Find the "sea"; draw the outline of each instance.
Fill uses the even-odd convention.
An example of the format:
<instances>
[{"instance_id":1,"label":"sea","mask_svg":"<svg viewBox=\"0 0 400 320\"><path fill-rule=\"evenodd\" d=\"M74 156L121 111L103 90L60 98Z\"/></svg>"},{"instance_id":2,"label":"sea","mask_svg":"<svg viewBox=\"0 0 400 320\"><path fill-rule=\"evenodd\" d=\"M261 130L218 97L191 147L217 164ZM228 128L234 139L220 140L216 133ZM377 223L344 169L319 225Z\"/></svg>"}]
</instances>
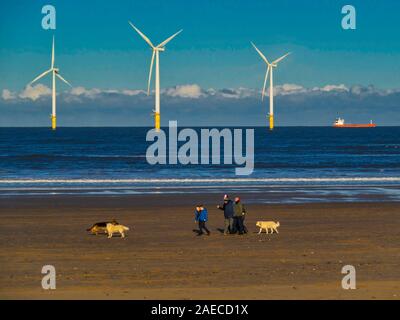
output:
<instances>
[{"instance_id":1,"label":"sea","mask_svg":"<svg viewBox=\"0 0 400 320\"><path fill-rule=\"evenodd\" d=\"M254 128L254 172L247 176L236 176L235 171L236 165L212 164L206 165L160 164L150 165L146 158L146 152L152 142L146 141L146 135L151 128L141 127L59 128L55 131L45 128L0 128L0 197L47 196L57 195L102 196L117 196L141 194L168 194L217 193L252 194L251 202L268 203L347 202L368 201L400 201L400 127L385 127L354 129L323 127L277 127L271 132L265 127ZM199 132L201 128L192 128Z\"/></svg>"}]
</instances>

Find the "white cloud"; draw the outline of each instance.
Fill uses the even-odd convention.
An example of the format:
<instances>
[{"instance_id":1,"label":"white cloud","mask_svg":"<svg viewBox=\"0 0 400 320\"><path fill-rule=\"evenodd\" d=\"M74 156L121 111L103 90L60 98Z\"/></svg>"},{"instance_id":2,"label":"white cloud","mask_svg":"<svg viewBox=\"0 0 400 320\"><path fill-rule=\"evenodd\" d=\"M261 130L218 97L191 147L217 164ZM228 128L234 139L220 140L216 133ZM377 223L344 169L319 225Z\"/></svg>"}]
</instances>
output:
<instances>
[{"instance_id":1,"label":"white cloud","mask_svg":"<svg viewBox=\"0 0 400 320\"><path fill-rule=\"evenodd\" d=\"M15 93L7 89L3 89L2 92L2 99L5 100L12 100L16 98Z\"/></svg>"},{"instance_id":2,"label":"white cloud","mask_svg":"<svg viewBox=\"0 0 400 320\"><path fill-rule=\"evenodd\" d=\"M326 92L337 91L344 91L348 92L350 90L343 84L339 84L341 85L327 85L321 88L320 87L320 91Z\"/></svg>"},{"instance_id":3,"label":"white cloud","mask_svg":"<svg viewBox=\"0 0 400 320\"><path fill-rule=\"evenodd\" d=\"M170 88L164 90L165 94L172 97L189 98L193 99L197 99L204 96L204 94L200 86L196 84L188 84L186 85L180 85Z\"/></svg>"},{"instance_id":4,"label":"white cloud","mask_svg":"<svg viewBox=\"0 0 400 320\"><path fill-rule=\"evenodd\" d=\"M18 95L19 98L24 99L29 99L33 101L35 101L42 97L51 95L51 89L48 87L42 84L36 84L38 85L31 86L29 85L25 87L25 89L21 91Z\"/></svg>"},{"instance_id":5,"label":"white cloud","mask_svg":"<svg viewBox=\"0 0 400 320\"><path fill-rule=\"evenodd\" d=\"M126 90L122 90L122 94L129 96L134 96L142 94L146 94L148 93L143 90L134 90L124 89Z\"/></svg>"},{"instance_id":6,"label":"white cloud","mask_svg":"<svg viewBox=\"0 0 400 320\"><path fill-rule=\"evenodd\" d=\"M252 97L254 97L260 94L257 90L248 88L240 87L238 88L226 88L217 90L212 88L208 89L205 93L209 96L215 96L220 98L233 99L242 99Z\"/></svg>"},{"instance_id":7,"label":"white cloud","mask_svg":"<svg viewBox=\"0 0 400 320\"><path fill-rule=\"evenodd\" d=\"M307 89L300 85L294 84L282 84L284 85L275 86L274 91L276 95L285 95L302 93L307 92ZM269 94L269 89L268 92Z\"/></svg>"},{"instance_id":8,"label":"white cloud","mask_svg":"<svg viewBox=\"0 0 400 320\"><path fill-rule=\"evenodd\" d=\"M103 94L125 95L126 96L136 96L141 94L145 94L147 93L142 90L135 90L125 89L121 90L113 89L100 89L96 88L88 89L84 87L80 86L81 87L75 87L71 89L70 93L72 96L79 97L85 97L90 99L94 99L98 97Z\"/></svg>"},{"instance_id":9,"label":"white cloud","mask_svg":"<svg viewBox=\"0 0 400 320\"><path fill-rule=\"evenodd\" d=\"M257 90L241 87L240 87L235 90L239 98L246 98L253 97L257 95L259 95L258 94Z\"/></svg>"},{"instance_id":10,"label":"white cloud","mask_svg":"<svg viewBox=\"0 0 400 320\"><path fill-rule=\"evenodd\" d=\"M261 90L241 87L237 88L229 88L217 89L213 88L205 89L196 84L187 84L163 89L160 93L166 98L197 99L203 98L230 99L261 99ZM309 88L296 84L286 83L288 84L277 85L273 88L276 96L316 95L348 93L358 96L375 94L386 96L400 92L400 89L381 90L371 86L362 86L356 85L349 88L343 84L330 84L319 87ZM87 99L93 100L100 99L105 102L112 98L114 103L117 101L125 101L122 99L138 99L146 96L148 92L138 89L106 89L92 88L90 89L80 86L64 92L60 94L60 98L69 103L80 103ZM47 97L51 96L51 89L41 84L33 86L28 86L19 92L14 92L8 89L3 89L1 97L5 103L17 102L29 99L35 101L43 97ZM154 92L152 92L150 99L154 99ZM268 87L265 94L269 95Z\"/></svg>"},{"instance_id":11,"label":"white cloud","mask_svg":"<svg viewBox=\"0 0 400 320\"><path fill-rule=\"evenodd\" d=\"M82 96L87 97L93 99L99 94L101 93L101 90L96 88L88 89L85 88L80 86L81 87L75 87L71 89L70 93L74 96Z\"/></svg>"}]
</instances>

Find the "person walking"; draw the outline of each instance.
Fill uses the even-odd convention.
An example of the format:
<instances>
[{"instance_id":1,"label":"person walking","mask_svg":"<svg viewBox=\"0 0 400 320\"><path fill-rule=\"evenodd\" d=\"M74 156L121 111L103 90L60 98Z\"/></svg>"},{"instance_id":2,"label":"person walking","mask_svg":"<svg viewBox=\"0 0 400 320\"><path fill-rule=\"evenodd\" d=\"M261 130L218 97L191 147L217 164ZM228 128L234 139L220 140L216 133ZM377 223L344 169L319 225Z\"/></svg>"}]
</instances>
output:
<instances>
[{"instance_id":1,"label":"person walking","mask_svg":"<svg viewBox=\"0 0 400 320\"><path fill-rule=\"evenodd\" d=\"M229 233L233 232L234 227L233 225L234 209L232 200L230 200L228 195L224 195L224 202L222 206L218 205L217 208L224 211L224 235L228 235Z\"/></svg>"},{"instance_id":2,"label":"person walking","mask_svg":"<svg viewBox=\"0 0 400 320\"><path fill-rule=\"evenodd\" d=\"M246 211L244 206L241 202L240 198L236 196L235 200L234 209L234 213L235 223L236 227L239 232L239 234L242 234L247 233L247 229L244 224L244 222Z\"/></svg>"},{"instance_id":3,"label":"person walking","mask_svg":"<svg viewBox=\"0 0 400 320\"><path fill-rule=\"evenodd\" d=\"M206 208L202 205L198 205L196 208L195 213L195 221L198 222L199 229L198 236L200 236L204 234L203 230L205 230L208 236L209 234L210 236L210 232L206 226L206 222L208 221L208 212Z\"/></svg>"}]
</instances>

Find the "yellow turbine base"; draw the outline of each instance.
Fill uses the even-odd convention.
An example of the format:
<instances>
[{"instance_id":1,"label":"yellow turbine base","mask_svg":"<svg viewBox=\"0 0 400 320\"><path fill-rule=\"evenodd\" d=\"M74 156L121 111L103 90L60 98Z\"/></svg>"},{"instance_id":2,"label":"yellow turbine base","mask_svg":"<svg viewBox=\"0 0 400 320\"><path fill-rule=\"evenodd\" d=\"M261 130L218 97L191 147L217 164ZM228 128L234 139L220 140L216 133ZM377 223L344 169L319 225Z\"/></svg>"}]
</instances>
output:
<instances>
[{"instance_id":1,"label":"yellow turbine base","mask_svg":"<svg viewBox=\"0 0 400 320\"><path fill-rule=\"evenodd\" d=\"M274 117L275 116L271 115L269 117L269 124L270 130L273 130L274 128Z\"/></svg>"},{"instance_id":2,"label":"yellow turbine base","mask_svg":"<svg viewBox=\"0 0 400 320\"><path fill-rule=\"evenodd\" d=\"M160 130L160 113L155 113L155 128L157 131Z\"/></svg>"},{"instance_id":3,"label":"yellow turbine base","mask_svg":"<svg viewBox=\"0 0 400 320\"><path fill-rule=\"evenodd\" d=\"M52 130L56 130L56 116L51 116Z\"/></svg>"}]
</instances>

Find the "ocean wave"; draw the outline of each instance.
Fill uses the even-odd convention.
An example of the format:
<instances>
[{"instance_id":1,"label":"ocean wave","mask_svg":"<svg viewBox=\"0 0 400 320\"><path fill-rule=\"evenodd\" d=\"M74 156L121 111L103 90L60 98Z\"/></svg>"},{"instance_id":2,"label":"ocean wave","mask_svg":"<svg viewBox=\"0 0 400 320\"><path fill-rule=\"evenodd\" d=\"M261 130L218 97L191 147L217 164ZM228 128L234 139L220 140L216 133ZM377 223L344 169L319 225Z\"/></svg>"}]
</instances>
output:
<instances>
[{"instance_id":1,"label":"ocean wave","mask_svg":"<svg viewBox=\"0 0 400 320\"><path fill-rule=\"evenodd\" d=\"M103 158L107 159L112 158L110 159L118 158L116 159L133 158L146 158L146 155L124 155L116 154L118 155L96 154L28 154L24 155L12 154L1 154L0 158L4 158L12 160L18 159L19 160L33 160L54 159L58 159L60 160L64 158L69 159L97 159L95 158L103 159Z\"/></svg>"},{"instance_id":2,"label":"ocean wave","mask_svg":"<svg viewBox=\"0 0 400 320\"><path fill-rule=\"evenodd\" d=\"M164 178L158 179L154 178L124 179L0 179L0 184L139 184L158 183L167 184L171 183L175 184L180 183L184 184L203 183L281 183L279 182L285 183L330 182L400 182L400 177L324 177L316 178Z\"/></svg>"}]
</instances>

